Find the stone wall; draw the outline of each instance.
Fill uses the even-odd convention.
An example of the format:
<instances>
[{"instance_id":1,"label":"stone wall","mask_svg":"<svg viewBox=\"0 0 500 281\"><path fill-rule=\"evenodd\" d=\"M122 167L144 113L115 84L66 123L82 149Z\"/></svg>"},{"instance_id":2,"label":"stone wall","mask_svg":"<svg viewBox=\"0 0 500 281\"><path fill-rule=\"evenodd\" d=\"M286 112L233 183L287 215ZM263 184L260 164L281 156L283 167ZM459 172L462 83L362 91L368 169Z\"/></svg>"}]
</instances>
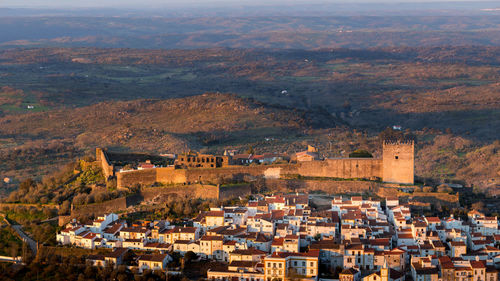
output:
<instances>
[{"instance_id":1,"label":"stone wall","mask_svg":"<svg viewBox=\"0 0 500 281\"><path fill-rule=\"evenodd\" d=\"M71 212L71 217L85 216L89 216L94 215L94 216L106 213L114 212L127 209L128 205L127 204L127 197L123 197L111 200L100 203L89 204L83 205L75 205Z\"/></svg>"},{"instance_id":2,"label":"stone wall","mask_svg":"<svg viewBox=\"0 0 500 281\"><path fill-rule=\"evenodd\" d=\"M159 182L169 184L180 184L187 183L187 176L186 174L187 170L181 169L176 169L173 167L166 167L164 168L159 168L155 169L156 171L156 181Z\"/></svg>"},{"instance_id":3,"label":"stone wall","mask_svg":"<svg viewBox=\"0 0 500 281\"><path fill-rule=\"evenodd\" d=\"M164 187L150 187L142 188L140 194L143 198L144 201L154 201L157 203L163 199L162 197L175 194L176 196L206 199L226 200L240 196L244 197L251 194L251 188L250 184L241 184L224 186L220 186L204 184L191 184L193 185Z\"/></svg>"},{"instance_id":4,"label":"stone wall","mask_svg":"<svg viewBox=\"0 0 500 281\"><path fill-rule=\"evenodd\" d=\"M212 185L208 185L194 184L192 185L181 186L153 187L149 187L141 188L140 194L143 198L144 201L153 201L156 203L161 203L165 200L167 196L174 195L181 197L186 197L206 199L219 199L219 187Z\"/></svg>"},{"instance_id":5,"label":"stone wall","mask_svg":"<svg viewBox=\"0 0 500 281\"><path fill-rule=\"evenodd\" d=\"M104 175L106 179L107 179L114 176L114 166L110 164L109 160L106 153L103 149L99 148L96 148L96 161L101 164L100 165L102 169Z\"/></svg>"},{"instance_id":6,"label":"stone wall","mask_svg":"<svg viewBox=\"0 0 500 281\"><path fill-rule=\"evenodd\" d=\"M282 171L282 174L297 174L306 177L323 177L349 179L367 179L382 178L382 159L364 158L346 158L344 159L329 159L322 161L301 162L296 165L292 165L288 166L288 169Z\"/></svg>"},{"instance_id":7,"label":"stone wall","mask_svg":"<svg viewBox=\"0 0 500 281\"><path fill-rule=\"evenodd\" d=\"M144 185L151 185L156 182L168 184L191 184L195 183L210 184L225 182L246 182L260 177L267 178L279 178L285 175L299 175L305 177L313 177L347 179L381 179L385 182L390 182L406 184L414 184L414 147L413 142L399 142L395 143L385 142L383 148L383 159L363 158L350 158L328 159L320 161L301 162L296 164L264 165L248 166L230 166L219 168L199 168L177 169L170 167L122 172L116 172L118 188L124 188L133 186L137 184ZM97 148L98 159L102 164L105 175L112 173L113 168L109 163L105 152Z\"/></svg>"},{"instance_id":8,"label":"stone wall","mask_svg":"<svg viewBox=\"0 0 500 281\"><path fill-rule=\"evenodd\" d=\"M275 168L280 165L260 165L256 166L232 166L214 169L206 168L208 169L186 169L186 179L187 183L217 183L221 181L230 182L238 182L247 181L250 179L264 176L266 170L273 168Z\"/></svg>"},{"instance_id":9,"label":"stone wall","mask_svg":"<svg viewBox=\"0 0 500 281\"><path fill-rule=\"evenodd\" d=\"M137 185L137 184L142 185L151 185L157 181L157 169L146 169L142 170L136 170L120 172L116 172L117 184L117 188L122 188L131 187Z\"/></svg>"},{"instance_id":10,"label":"stone wall","mask_svg":"<svg viewBox=\"0 0 500 281\"><path fill-rule=\"evenodd\" d=\"M351 159L330 159L322 161L314 161L295 164L266 165L250 166L232 166L220 168L204 168L176 169L172 167L129 171L116 173L118 188L124 188L133 186L137 184L146 185L151 185L156 182L168 184L191 184L195 183L212 184L223 182L246 182L261 177L272 179L287 175L298 175L306 177L317 177L351 179L382 179L382 159L375 159L353 158Z\"/></svg>"},{"instance_id":11,"label":"stone wall","mask_svg":"<svg viewBox=\"0 0 500 281\"><path fill-rule=\"evenodd\" d=\"M267 179L265 182L267 188L273 191L279 191L286 192L288 191L301 192L322 191L329 194L357 194L367 192L377 192L381 185L380 183L368 181L346 181L324 180L298 180L290 179L292 180L278 179Z\"/></svg>"}]
</instances>

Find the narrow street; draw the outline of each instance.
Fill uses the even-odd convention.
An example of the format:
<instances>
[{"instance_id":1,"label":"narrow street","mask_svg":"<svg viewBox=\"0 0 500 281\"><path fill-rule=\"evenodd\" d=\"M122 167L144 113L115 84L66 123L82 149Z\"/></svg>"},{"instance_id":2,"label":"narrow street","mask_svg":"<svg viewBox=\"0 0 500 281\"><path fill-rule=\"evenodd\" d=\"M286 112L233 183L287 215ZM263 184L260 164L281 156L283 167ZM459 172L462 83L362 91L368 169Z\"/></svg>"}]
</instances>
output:
<instances>
[{"instance_id":1,"label":"narrow street","mask_svg":"<svg viewBox=\"0 0 500 281\"><path fill-rule=\"evenodd\" d=\"M22 227L21 225L11 225L14 230L19 234L24 242L28 244L30 248L35 255L37 254L37 242L31 238L25 233L23 232Z\"/></svg>"}]
</instances>

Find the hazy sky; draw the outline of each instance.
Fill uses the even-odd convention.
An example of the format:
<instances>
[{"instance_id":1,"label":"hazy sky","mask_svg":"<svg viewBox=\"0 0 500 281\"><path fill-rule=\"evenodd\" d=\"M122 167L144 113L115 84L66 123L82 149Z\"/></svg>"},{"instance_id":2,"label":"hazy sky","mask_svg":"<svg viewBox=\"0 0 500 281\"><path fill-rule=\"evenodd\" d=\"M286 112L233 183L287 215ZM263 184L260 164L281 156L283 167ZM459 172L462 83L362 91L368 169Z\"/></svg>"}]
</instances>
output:
<instances>
[{"instance_id":1,"label":"hazy sky","mask_svg":"<svg viewBox=\"0 0 500 281\"><path fill-rule=\"evenodd\" d=\"M274 5L282 3L291 4L295 3L299 4L326 3L362 3L366 2L373 3L381 2L390 3L418 3L441 2L475 2L470 0L382 0L308 0L310 1L302 0L83 0L79 1L75 0L0 0L0 7L12 7L35 8L47 7L50 8L64 8L87 7L109 7L122 8L126 7L145 8L153 6L173 7L198 5L202 6L219 5L253 5ZM481 2L497 2L494 0L484 0Z\"/></svg>"}]
</instances>

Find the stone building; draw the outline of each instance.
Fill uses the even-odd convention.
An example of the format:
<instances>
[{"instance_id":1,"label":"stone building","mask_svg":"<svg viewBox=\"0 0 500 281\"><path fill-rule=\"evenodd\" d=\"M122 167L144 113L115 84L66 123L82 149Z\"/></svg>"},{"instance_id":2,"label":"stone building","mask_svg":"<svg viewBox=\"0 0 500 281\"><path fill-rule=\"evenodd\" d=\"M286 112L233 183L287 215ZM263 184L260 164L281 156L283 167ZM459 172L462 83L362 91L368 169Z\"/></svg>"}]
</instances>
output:
<instances>
[{"instance_id":1,"label":"stone building","mask_svg":"<svg viewBox=\"0 0 500 281\"><path fill-rule=\"evenodd\" d=\"M174 163L176 167L187 168L216 168L223 167L229 165L230 161L230 156L216 156L207 154L195 153L189 152L191 153L187 153L179 154L177 158Z\"/></svg>"},{"instance_id":2,"label":"stone building","mask_svg":"<svg viewBox=\"0 0 500 281\"><path fill-rule=\"evenodd\" d=\"M384 182L389 182L407 184L414 184L414 143L412 140L400 141L390 141L388 140L383 142L383 154L382 158L383 170L383 176L382 178Z\"/></svg>"}]
</instances>

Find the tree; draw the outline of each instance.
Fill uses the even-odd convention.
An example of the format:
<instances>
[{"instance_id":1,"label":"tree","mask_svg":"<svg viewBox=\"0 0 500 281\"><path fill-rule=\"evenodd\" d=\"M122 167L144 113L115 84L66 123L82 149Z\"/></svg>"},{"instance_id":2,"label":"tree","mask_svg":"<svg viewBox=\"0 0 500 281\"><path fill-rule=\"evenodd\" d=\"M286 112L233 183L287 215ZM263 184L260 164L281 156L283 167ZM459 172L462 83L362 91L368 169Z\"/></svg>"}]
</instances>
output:
<instances>
[{"instance_id":1,"label":"tree","mask_svg":"<svg viewBox=\"0 0 500 281\"><path fill-rule=\"evenodd\" d=\"M61 204L61 206L59 210L59 215L63 215L68 214L71 210L70 211L71 205L70 201L66 200Z\"/></svg>"},{"instance_id":2,"label":"tree","mask_svg":"<svg viewBox=\"0 0 500 281\"><path fill-rule=\"evenodd\" d=\"M448 193L453 191L452 188L451 188L446 184L442 184L438 186L437 189L438 192L445 193L445 192Z\"/></svg>"},{"instance_id":3,"label":"tree","mask_svg":"<svg viewBox=\"0 0 500 281\"><path fill-rule=\"evenodd\" d=\"M472 207L473 210L481 211L484 210L485 205L484 202L480 201L473 203L471 207Z\"/></svg>"},{"instance_id":4,"label":"tree","mask_svg":"<svg viewBox=\"0 0 500 281\"><path fill-rule=\"evenodd\" d=\"M184 256L184 260L187 262L190 262L198 258L197 254L192 251L188 251Z\"/></svg>"},{"instance_id":5,"label":"tree","mask_svg":"<svg viewBox=\"0 0 500 281\"><path fill-rule=\"evenodd\" d=\"M359 149L349 154L350 159L351 158L373 158L373 155L369 152L365 150Z\"/></svg>"},{"instance_id":6,"label":"tree","mask_svg":"<svg viewBox=\"0 0 500 281\"><path fill-rule=\"evenodd\" d=\"M251 146L250 145L246 151L247 154L254 154L255 153L253 147Z\"/></svg>"},{"instance_id":7,"label":"tree","mask_svg":"<svg viewBox=\"0 0 500 281\"><path fill-rule=\"evenodd\" d=\"M428 193L428 192L432 192L433 191L433 187L429 186L424 186L422 189L422 191Z\"/></svg>"},{"instance_id":8,"label":"tree","mask_svg":"<svg viewBox=\"0 0 500 281\"><path fill-rule=\"evenodd\" d=\"M29 178L20 183L19 190L25 193L29 192L30 188L34 187L36 186L36 182L31 178Z\"/></svg>"},{"instance_id":9,"label":"tree","mask_svg":"<svg viewBox=\"0 0 500 281\"><path fill-rule=\"evenodd\" d=\"M191 206L190 202L186 202L185 206L184 207L183 213L186 217L191 215L193 211L193 210Z\"/></svg>"}]
</instances>

